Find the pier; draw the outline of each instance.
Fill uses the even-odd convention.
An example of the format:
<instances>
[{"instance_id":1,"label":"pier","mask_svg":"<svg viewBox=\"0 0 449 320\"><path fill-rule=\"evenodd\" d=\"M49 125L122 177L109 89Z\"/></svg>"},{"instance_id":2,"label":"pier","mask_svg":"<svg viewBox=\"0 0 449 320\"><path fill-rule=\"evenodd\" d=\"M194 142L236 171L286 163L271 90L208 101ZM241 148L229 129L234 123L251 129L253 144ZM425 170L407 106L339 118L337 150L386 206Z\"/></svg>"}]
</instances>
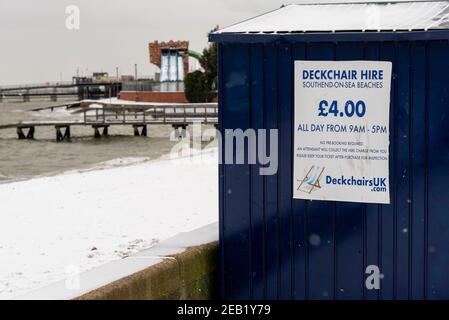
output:
<instances>
[{"instance_id":1,"label":"pier","mask_svg":"<svg viewBox=\"0 0 449 320\"><path fill-rule=\"evenodd\" d=\"M0 87L0 102L9 99L20 99L24 102L30 102L32 97L40 98L45 97L50 98L51 101L56 101L62 97L75 97L79 100L90 99L98 99L116 97L122 88L122 82L112 81L114 82L84 83L74 83L72 82L47 84L21 85L4 87Z\"/></svg>"},{"instance_id":2,"label":"pier","mask_svg":"<svg viewBox=\"0 0 449 320\"><path fill-rule=\"evenodd\" d=\"M19 140L27 139L34 140L37 128L42 127L55 127L56 141L69 141L71 138L71 127L78 126L88 126L92 127L95 138L100 138L109 134L109 128L112 126L131 126L134 136L148 136L148 125L171 125L182 136L189 125L193 123L218 126L218 107L216 103L184 104L146 103L107 102L103 101L81 101L72 113L74 115L82 115L82 119L62 121L21 121L23 122L0 125L0 130L15 129ZM67 109L71 106L67 104Z\"/></svg>"}]
</instances>

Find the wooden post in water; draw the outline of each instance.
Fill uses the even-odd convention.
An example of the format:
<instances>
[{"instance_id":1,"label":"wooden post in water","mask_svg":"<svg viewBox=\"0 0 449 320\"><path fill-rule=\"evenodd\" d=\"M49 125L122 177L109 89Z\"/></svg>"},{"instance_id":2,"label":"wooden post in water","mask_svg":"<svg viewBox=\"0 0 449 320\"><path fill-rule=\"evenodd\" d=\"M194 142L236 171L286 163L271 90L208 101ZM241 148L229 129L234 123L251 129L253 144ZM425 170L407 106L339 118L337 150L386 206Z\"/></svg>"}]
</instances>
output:
<instances>
[{"instance_id":1,"label":"wooden post in water","mask_svg":"<svg viewBox=\"0 0 449 320\"><path fill-rule=\"evenodd\" d=\"M103 136L108 136L108 131L109 125L94 125L92 126L94 129L94 137L97 138L101 138ZM100 128L104 129L103 130L102 133L100 133Z\"/></svg>"},{"instance_id":2,"label":"wooden post in water","mask_svg":"<svg viewBox=\"0 0 449 320\"><path fill-rule=\"evenodd\" d=\"M53 90L53 94L51 96L51 101L56 102L57 100L57 90L56 86Z\"/></svg>"},{"instance_id":3,"label":"wooden post in water","mask_svg":"<svg viewBox=\"0 0 449 320\"><path fill-rule=\"evenodd\" d=\"M139 137L137 136L142 136L147 137L147 125L145 124L141 125L133 125L134 132L134 136ZM139 131L139 128L141 128L141 131Z\"/></svg>"},{"instance_id":4,"label":"wooden post in water","mask_svg":"<svg viewBox=\"0 0 449 320\"><path fill-rule=\"evenodd\" d=\"M71 138L71 131L70 126L67 126L65 130L64 138L68 140L72 139Z\"/></svg>"},{"instance_id":5,"label":"wooden post in water","mask_svg":"<svg viewBox=\"0 0 449 320\"><path fill-rule=\"evenodd\" d=\"M19 140L30 139L28 140L34 139L35 127L33 126L29 126L31 127L17 127L17 131L18 137ZM24 129L28 129L28 131L26 135L25 136Z\"/></svg>"},{"instance_id":6,"label":"wooden post in water","mask_svg":"<svg viewBox=\"0 0 449 320\"><path fill-rule=\"evenodd\" d=\"M23 132L22 128L18 127L17 129L18 139L21 140L26 139L26 138Z\"/></svg>"},{"instance_id":7,"label":"wooden post in water","mask_svg":"<svg viewBox=\"0 0 449 320\"><path fill-rule=\"evenodd\" d=\"M78 100L82 101L83 99L84 101L84 87L80 86L77 87L78 96Z\"/></svg>"},{"instance_id":8,"label":"wooden post in water","mask_svg":"<svg viewBox=\"0 0 449 320\"><path fill-rule=\"evenodd\" d=\"M56 126L56 138L57 142L61 142L65 140L70 140L71 136L71 133L70 126ZM64 129L64 133L62 133L61 129Z\"/></svg>"},{"instance_id":9,"label":"wooden post in water","mask_svg":"<svg viewBox=\"0 0 449 320\"><path fill-rule=\"evenodd\" d=\"M100 138L101 136L100 131L99 133L99 128L95 126L94 129L94 137L96 138Z\"/></svg>"},{"instance_id":10,"label":"wooden post in water","mask_svg":"<svg viewBox=\"0 0 449 320\"><path fill-rule=\"evenodd\" d=\"M134 132L134 136L140 136L139 130L137 125L133 125Z\"/></svg>"},{"instance_id":11,"label":"wooden post in water","mask_svg":"<svg viewBox=\"0 0 449 320\"><path fill-rule=\"evenodd\" d=\"M26 137L28 139L34 139L35 127L30 127L28 133Z\"/></svg>"},{"instance_id":12,"label":"wooden post in water","mask_svg":"<svg viewBox=\"0 0 449 320\"><path fill-rule=\"evenodd\" d=\"M30 101L29 90L26 90L25 94L23 94L23 102L28 102Z\"/></svg>"},{"instance_id":13,"label":"wooden post in water","mask_svg":"<svg viewBox=\"0 0 449 320\"><path fill-rule=\"evenodd\" d=\"M186 137L187 124L174 124L176 125L172 125L172 126L176 132L177 136L177 137L181 139Z\"/></svg>"}]
</instances>

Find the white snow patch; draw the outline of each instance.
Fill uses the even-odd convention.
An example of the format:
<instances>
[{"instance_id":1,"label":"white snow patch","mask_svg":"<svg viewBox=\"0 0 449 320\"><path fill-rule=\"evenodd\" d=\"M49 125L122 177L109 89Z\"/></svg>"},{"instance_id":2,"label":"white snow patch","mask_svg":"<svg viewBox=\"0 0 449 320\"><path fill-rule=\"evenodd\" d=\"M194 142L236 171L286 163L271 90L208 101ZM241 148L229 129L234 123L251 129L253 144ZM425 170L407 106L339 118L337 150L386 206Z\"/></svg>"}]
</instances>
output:
<instances>
[{"instance_id":1,"label":"white snow patch","mask_svg":"<svg viewBox=\"0 0 449 320\"><path fill-rule=\"evenodd\" d=\"M194 156L196 161L181 159L147 162L81 173L75 172L0 185L0 299L8 299L66 278L68 270L78 270L82 272L150 247L181 232L187 232L218 221L218 170L216 152L206 153ZM199 156L208 161L197 161ZM119 164L112 162L112 166Z\"/></svg>"}]
</instances>

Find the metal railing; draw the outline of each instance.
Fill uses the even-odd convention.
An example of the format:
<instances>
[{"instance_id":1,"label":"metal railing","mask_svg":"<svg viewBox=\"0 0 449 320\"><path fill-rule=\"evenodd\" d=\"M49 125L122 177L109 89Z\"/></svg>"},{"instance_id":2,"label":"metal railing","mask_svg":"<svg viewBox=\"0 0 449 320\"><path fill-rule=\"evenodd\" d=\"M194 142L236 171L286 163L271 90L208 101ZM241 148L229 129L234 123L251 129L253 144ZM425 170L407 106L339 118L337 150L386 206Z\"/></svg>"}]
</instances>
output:
<instances>
[{"instance_id":1,"label":"metal railing","mask_svg":"<svg viewBox=\"0 0 449 320\"><path fill-rule=\"evenodd\" d=\"M201 122L205 124L216 124L218 121L218 110L217 106L191 106L187 107L181 106L157 107L133 108L133 110L124 108L111 109L107 108L102 108L87 110L84 111L84 122L87 124L93 123L116 124L172 124L180 123L185 124L196 122Z\"/></svg>"},{"instance_id":2,"label":"metal railing","mask_svg":"<svg viewBox=\"0 0 449 320\"><path fill-rule=\"evenodd\" d=\"M61 81L59 82L52 82L40 83L26 84L6 85L0 85L0 90L5 89L11 90L12 89L17 89L17 90L30 88L41 87L46 87L59 86L70 85L74 83L71 81Z\"/></svg>"}]
</instances>

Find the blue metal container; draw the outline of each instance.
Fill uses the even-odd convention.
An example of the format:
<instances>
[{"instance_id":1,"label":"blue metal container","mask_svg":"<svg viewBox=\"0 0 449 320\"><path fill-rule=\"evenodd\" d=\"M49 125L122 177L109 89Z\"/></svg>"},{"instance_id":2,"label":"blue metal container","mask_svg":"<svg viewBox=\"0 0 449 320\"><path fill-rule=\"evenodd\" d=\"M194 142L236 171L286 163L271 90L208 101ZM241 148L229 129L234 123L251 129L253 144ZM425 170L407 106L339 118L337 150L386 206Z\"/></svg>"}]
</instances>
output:
<instances>
[{"instance_id":1,"label":"blue metal container","mask_svg":"<svg viewBox=\"0 0 449 320\"><path fill-rule=\"evenodd\" d=\"M449 1L416 3L296 6L290 6L211 34L210 40L219 44L219 80L220 130L226 143L225 129L279 128L279 170L275 176L260 176L258 170L261 164L220 164L220 211L221 291L223 299L337 299L449 299L449 123L449 35L447 19ZM358 60L391 61L393 65L390 123L390 155L391 205L384 205L294 200L292 195L294 94L293 85L294 60ZM382 23L375 31L345 19L331 19L339 12L355 19L369 8L377 8ZM367 277L366 268L371 265L379 266L382 276L380 290L368 290L365 284ZM311 22L318 18L324 21L317 29ZM334 25L325 22L327 16Z\"/></svg>"}]
</instances>

